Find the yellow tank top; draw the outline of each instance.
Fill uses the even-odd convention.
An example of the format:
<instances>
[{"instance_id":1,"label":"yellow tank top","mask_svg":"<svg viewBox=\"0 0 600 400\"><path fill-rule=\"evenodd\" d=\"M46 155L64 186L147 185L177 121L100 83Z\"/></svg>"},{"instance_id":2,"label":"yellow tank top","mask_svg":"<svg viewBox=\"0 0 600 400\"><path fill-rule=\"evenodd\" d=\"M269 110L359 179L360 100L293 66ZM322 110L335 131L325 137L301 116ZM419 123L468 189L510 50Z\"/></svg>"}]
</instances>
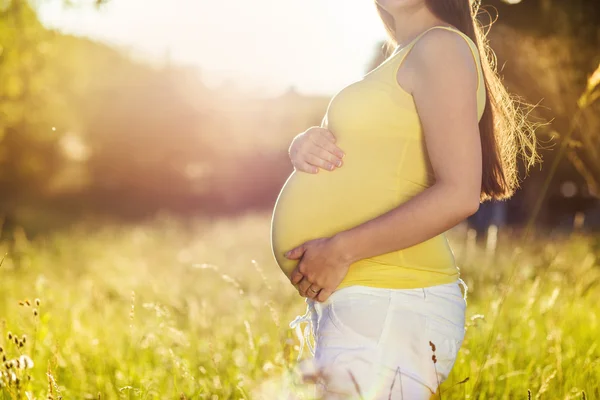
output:
<instances>
[{"instance_id":1,"label":"yellow tank top","mask_svg":"<svg viewBox=\"0 0 600 400\"><path fill-rule=\"evenodd\" d=\"M434 176L428 158L421 125L413 97L397 83L396 74L403 60L419 38L432 29L439 28L458 33L467 41L472 51L479 75L477 90L478 116L482 116L486 100L485 86L477 47L468 36L453 28L437 26L424 32L361 79L347 86L334 95L330 102L321 126L330 130L337 137L337 145L345 151L344 165L339 169L311 174L294 171L286 181L276 201L271 222L271 246L277 263L288 277L298 262L284 257L285 252L311 239L331 236L372 219L398 206L433 184ZM445 235L441 234L431 239L408 248L361 260L352 264L347 275L338 288L357 285L385 288L418 288L453 282L459 278L459 271Z\"/></svg>"}]
</instances>

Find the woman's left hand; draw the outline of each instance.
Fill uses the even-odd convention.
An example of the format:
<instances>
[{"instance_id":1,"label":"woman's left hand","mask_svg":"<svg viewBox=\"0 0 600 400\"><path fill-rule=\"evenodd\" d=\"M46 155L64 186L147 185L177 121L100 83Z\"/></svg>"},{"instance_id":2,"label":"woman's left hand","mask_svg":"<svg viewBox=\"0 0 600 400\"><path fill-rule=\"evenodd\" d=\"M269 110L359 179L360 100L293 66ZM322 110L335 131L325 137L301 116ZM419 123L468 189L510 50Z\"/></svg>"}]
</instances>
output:
<instances>
[{"instance_id":1,"label":"woman's left hand","mask_svg":"<svg viewBox=\"0 0 600 400\"><path fill-rule=\"evenodd\" d=\"M296 267L292 272L290 276L291 283L298 289L301 296L311 298L321 302L325 301L335 290L345 277L351 263L335 237L310 240L284 254L289 259L300 260Z\"/></svg>"}]
</instances>

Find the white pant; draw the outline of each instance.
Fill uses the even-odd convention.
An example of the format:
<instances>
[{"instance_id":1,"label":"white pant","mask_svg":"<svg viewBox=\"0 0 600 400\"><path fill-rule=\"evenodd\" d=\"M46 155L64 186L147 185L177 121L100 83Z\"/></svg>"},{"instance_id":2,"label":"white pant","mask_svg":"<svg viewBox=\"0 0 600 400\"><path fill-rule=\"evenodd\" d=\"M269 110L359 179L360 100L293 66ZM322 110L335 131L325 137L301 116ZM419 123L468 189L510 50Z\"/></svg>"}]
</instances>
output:
<instances>
[{"instance_id":1,"label":"white pant","mask_svg":"<svg viewBox=\"0 0 600 400\"><path fill-rule=\"evenodd\" d=\"M316 379L321 394L326 399L354 399L375 400L402 399L413 400L428 399L448 376L455 362L458 351L464 339L467 286L461 279L453 283L415 289L386 289L355 285L336 291L323 303L307 298L307 312L290 323L290 328L296 328L301 341L300 359L305 340L315 358L301 362L307 378ZM302 335L299 326L300 322L309 322L315 341L315 348L310 344L308 325ZM460 288L461 283L464 288L464 297ZM436 347L434 352L431 343Z\"/></svg>"}]
</instances>

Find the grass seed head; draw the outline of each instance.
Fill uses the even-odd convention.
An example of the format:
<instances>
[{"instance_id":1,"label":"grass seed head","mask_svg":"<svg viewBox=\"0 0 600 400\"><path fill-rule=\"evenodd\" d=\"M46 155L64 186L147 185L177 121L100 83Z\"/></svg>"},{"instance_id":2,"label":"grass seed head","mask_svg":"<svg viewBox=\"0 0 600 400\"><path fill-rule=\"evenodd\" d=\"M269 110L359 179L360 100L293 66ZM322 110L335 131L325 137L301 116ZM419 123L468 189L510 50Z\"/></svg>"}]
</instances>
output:
<instances>
[{"instance_id":1,"label":"grass seed head","mask_svg":"<svg viewBox=\"0 0 600 400\"><path fill-rule=\"evenodd\" d=\"M13 337L11 332L9 331L7 334L8 340L11 341Z\"/></svg>"},{"instance_id":2,"label":"grass seed head","mask_svg":"<svg viewBox=\"0 0 600 400\"><path fill-rule=\"evenodd\" d=\"M38 310L34 308L33 311L33 315L37 317L38 315Z\"/></svg>"},{"instance_id":3,"label":"grass seed head","mask_svg":"<svg viewBox=\"0 0 600 400\"><path fill-rule=\"evenodd\" d=\"M36 307L39 307L41 303L40 299L38 298L36 298L34 302L35 302Z\"/></svg>"},{"instance_id":4,"label":"grass seed head","mask_svg":"<svg viewBox=\"0 0 600 400\"><path fill-rule=\"evenodd\" d=\"M27 306L31 306L31 302L27 299L26 298L25 303Z\"/></svg>"},{"instance_id":5,"label":"grass seed head","mask_svg":"<svg viewBox=\"0 0 600 400\"><path fill-rule=\"evenodd\" d=\"M430 341L429 340L429 344L433 352L435 352L436 351L436 347L434 343Z\"/></svg>"},{"instance_id":6,"label":"grass seed head","mask_svg":"<svg viewBox=\"0 0 600 400\"><path fill-rule=\"evenodd\" d=\"M29 369L33 368L34 364L32 359L29 356L25 355L21 355L19 359L23 369Z\"/></svg>"}]
</instances>

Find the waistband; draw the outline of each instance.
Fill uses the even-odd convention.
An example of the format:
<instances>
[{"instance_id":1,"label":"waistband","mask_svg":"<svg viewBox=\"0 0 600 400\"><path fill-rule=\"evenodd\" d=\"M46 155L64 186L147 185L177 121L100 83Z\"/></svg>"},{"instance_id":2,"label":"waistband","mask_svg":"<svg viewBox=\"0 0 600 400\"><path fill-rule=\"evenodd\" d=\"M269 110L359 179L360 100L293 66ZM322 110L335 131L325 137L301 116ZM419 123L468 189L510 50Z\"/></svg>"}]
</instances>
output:
<instances>
[{"instance_id":1,"label":"waistband","mask_svg":"<svg viewBox=\"0 0 600 400\"><path fill-rule=\"evenodd\" d=\"M307 345L312 356L315 356L315 350L310 338L310 334L313 330L313 315L320 315L322 308L328 304L334 299L344 292L360 293L376 295L380 293L387 293L397 291L422 293L425 297L428 289L435 288L435 286L426 288L406 289L388 289L368 287L366 286L355 285L346 287L333 293L325 302L319 302L309 298L304 298L307 305L305 314L301 316L297 316L294 320L289 323L289 327L294 330L300 342L300 348L297 361L301 360L305 344ZM468 287L460 277L456 282L436 286L453 286L457 284L463 287L463 298L466 304L467 299ZM303 332L300 326L303 323L307 323Z\"/></svg>"}]
</instances>

